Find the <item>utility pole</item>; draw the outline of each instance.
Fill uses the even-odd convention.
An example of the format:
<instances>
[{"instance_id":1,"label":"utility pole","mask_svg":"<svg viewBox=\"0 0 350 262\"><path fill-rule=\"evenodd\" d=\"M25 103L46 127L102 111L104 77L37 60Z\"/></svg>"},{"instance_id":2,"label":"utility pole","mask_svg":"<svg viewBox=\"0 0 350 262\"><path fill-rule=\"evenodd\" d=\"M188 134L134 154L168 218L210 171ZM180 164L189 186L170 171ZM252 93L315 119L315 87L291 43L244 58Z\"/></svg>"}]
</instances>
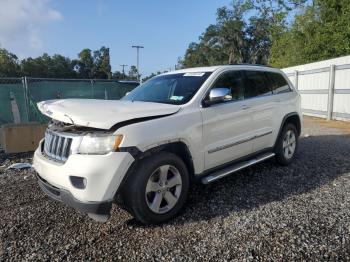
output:
<instances>
[{"instance_id":1,"label":"utility pole","mask_svg":"<svg viewBox=\"0 0 350 262\"><path fill-rule=\"evenodd\" d=\"M144 48L144 46L137 45L133 45L132 48L136 48L137 50L137 79L140 83L140 79L139 64L139 50L140 48Z\"/></svg>"},{"instance_id":2,"label":"utility pole","mask_svg":"<svg viewBox=\"0 0 350 262\"><path fill-rule=\"evenodd\" d=\"M123 67L122 68L123 79L125 79L125 72L124 68L128 65L124 64L123 64L119 66Z\"/></svg>"}]
</instances>

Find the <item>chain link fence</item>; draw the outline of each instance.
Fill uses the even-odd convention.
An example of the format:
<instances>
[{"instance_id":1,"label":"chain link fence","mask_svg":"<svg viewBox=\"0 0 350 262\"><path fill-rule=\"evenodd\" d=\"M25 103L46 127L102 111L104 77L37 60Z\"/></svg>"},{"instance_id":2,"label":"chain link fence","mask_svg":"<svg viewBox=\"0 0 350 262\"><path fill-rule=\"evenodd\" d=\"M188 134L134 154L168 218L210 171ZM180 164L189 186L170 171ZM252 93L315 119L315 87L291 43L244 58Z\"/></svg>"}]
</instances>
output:
<instances>
[{"instance_id":1,"label":"chain link fence","mask_svg":"<svg viewBox=\"0 0 350 262\"><path fill-rule=\"evenodd\" d=\"M17 123L28 122L28 109L26 103L26 98L24 84L22 78L0 78L0 125L6 123Z\"/></svg>"},{"instance_id":2,"label":"chain link fence","mask_svg":"<svg viewBox=\"0 0 350 262\"><path fill-rule=\"evenodd\" d=\"M41 114L36 104L41 101L53 99L78 98L95 99L117 100L121 98L128 92L135 88L138 84L137 82L129 81L105 80L75 79L52 79L23 77L21 78L0 78L0 125L8 123L15 123L38 122L44 123L48 121L48 118Z\"/></svg>"}]
</instances>

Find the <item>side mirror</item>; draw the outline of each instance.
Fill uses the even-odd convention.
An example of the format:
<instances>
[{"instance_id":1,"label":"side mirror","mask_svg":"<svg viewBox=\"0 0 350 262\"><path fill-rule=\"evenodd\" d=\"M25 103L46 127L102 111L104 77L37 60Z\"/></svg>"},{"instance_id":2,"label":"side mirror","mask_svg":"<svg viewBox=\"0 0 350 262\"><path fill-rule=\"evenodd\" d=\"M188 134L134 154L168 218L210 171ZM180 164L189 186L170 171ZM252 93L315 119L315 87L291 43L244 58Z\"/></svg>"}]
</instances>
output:
<instances>
[{"instance_id":1,"label":"side mirror","mask_svg":"<svg viewBox=\"0 0 350 262\"><path fill-rule=\"evenodd\" d=\"M205 105L209 106L218 103L228 101L232 99L231 92L232 91L228 88L215 88L210 91L208 99L207 99L204 101Z\"/></svg>"}]
</instances>

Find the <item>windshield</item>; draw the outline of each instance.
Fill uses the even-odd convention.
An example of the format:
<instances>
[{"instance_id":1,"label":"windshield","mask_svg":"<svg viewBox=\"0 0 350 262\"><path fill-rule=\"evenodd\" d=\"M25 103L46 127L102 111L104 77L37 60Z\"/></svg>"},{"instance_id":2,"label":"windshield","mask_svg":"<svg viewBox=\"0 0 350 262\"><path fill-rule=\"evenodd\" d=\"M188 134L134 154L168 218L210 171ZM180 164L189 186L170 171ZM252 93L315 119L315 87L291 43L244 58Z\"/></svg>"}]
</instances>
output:
<instances>
[{"instance_id":1,"label":"windshield","mask_svg":"<svg viewBox=\"0 0 350 262\"><path fill-rule=\"evenodd\" d=\"M195 73L183 73L164 75L158 76L153 78L141 85L137 87L121 100L153 102L171 104L183 104L187 102L191 99L211 73L209 72L197 72Z\"/></svg>"}]
</instances>

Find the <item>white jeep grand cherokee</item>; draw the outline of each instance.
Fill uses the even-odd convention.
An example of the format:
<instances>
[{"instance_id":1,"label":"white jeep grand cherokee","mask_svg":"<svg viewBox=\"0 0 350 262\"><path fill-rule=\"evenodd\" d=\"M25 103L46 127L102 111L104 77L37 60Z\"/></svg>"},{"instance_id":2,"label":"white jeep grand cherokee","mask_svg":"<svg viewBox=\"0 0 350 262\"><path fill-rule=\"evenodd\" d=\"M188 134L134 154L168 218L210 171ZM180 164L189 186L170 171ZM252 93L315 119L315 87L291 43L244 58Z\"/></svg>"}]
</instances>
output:
<instances>
[{"instance_id":1,"label":"white jeep grand cherokee","mask_svg":"<svg viewBox=\"0 0 350 262\"><path fill-rule=\"evenodd\" d=\"M180 70L167 73L155 77L139 86L119 101L69 99L45 101L38 103L39 110L52 119L44 137L35 153L34 162L39 184L44 192L51 197L85 213L97 221L106 221L109 217L112 204L117 201L129 212L143 223L159 223L174 217L185 203L191 182L198 181L206 184L246 167L270 158L275 157L277 163L287 165L294 159L301 130L300 96L288 79L280 70L268 67L247 65L230 65Z\"/></svg>"}]
</instances>

